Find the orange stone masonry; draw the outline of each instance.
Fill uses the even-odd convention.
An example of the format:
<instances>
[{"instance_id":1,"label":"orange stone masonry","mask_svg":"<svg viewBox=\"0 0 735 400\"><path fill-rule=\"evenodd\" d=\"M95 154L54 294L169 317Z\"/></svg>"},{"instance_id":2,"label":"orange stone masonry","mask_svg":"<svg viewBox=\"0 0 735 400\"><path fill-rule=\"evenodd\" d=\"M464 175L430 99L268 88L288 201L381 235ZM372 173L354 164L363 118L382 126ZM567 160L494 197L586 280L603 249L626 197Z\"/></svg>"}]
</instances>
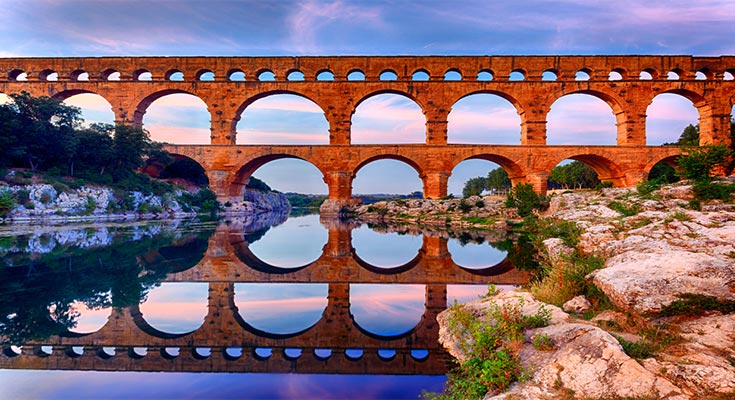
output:
<instances>
[{"instance_id":1,"label":"orange stone masonry","mask_svg":"<svg viewBox=\"0 0 735 400\"><path fill-rule=\"evenodd\" d=\"M729 143L731 111L735 100L735 80L725 80L726 73L735 74L735 56L710 57L634 55L626 56L386 56L302 57L115 57L85 58L0 58L0 92L8 94L24 92L64 99L80 93L96 93L109 101L118 123L141 125L148 106L157 99L173 93L193 94L206 102L211 118L211 145L168 145L170 152L191 158L203 166L220 201L238 200L251 173L266 162L281 158L299 158L312 163L323 173L331 201L350 202L352 181L360 168L371 161L388 158L406 162L419 172L426 198L439 198L447 195L447 181L454 167L465 159L478 158L493 161L505 169L514 183L530 182L538 192L545 192L548 173L563 159L581 160L596 170L601 180L611 180L615 186L633 186L646 176L657 162L673 163L680 149L646 145L646 111L656 94L673 93L690 99L699 112L700 144ZM329 124L329 145L272 146L268 145L236 145L236 126L243 111L256 100L275 94L292 94L304 97L320 106ZM351 145L351 118L360 102L384 92L406 96L420 106L426 118L426 143L418 145ZM521 119L519 145L447 145L447 119L453 105L460 99L476 93L490 93L508 100L516 109ZM609 104L617 120L617 144L613 146L546 146L546 118L552 104L560 97L577 93L595 96ZM428 73L429 81L411 80L415 71ZM461 73L460 81L443 80L448 71ZM302 72L304 81L287 81L291 72ZM275 74L275 81L257 80L265 71ZM326 81L316 79L323 72L332 72L333 79ZM396 80L379 80L386 71L396 74ZM234 73L244 73L245 81L229 80ZM541 80L545 72L554 73L556 81ZM364 73L364 80L347 80L356 72ZM478 80L478 73L491 73L492 80ZM575 80L578 72L586 73L590 80ZM523 80L510 80L511 73L521 73ZM169 80L179 72L185 80ZM611 73L619 74L619 80L610 80ZM677 79L668 79L670 73L676 74ZM651 79L641 79L643 72ZM150 80L139 79L150 74Z\"/></svg>"}]
</instances>

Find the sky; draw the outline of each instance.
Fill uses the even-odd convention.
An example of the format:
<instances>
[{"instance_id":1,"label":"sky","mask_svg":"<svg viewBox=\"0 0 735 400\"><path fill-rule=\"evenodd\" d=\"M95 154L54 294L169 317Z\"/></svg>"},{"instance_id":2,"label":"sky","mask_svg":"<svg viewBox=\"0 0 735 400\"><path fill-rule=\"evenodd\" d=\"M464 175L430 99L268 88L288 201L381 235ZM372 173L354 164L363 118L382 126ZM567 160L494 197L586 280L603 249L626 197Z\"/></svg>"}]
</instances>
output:
<instances>
[{"instance_id":1,"label":"sky","mask_svg":"<svg viewBox=\"0 0 735 400\"><path fill-rule=\"evenodd\" d=\"M683 54L715 56L735 53L735 0L668 1L544 1L314 1L137 1L0 0L0 57L39 56L94 56L207 55L211 56L306 55L458 55ZM238 125L237 144L327 144L328 126L320 108L304 98L283 95L261 99L245 110ZM474 95L456 103L449 117L449 143L481 143L514 144L520 141L519 117L509 102L492 95ZM380 95L361 103L353 117L353 143L423 143L425 119L417 105L398 95ZM615 144L615 124L611 109L601 101L586 95L569 95L555 102L548 117L548 144ZM207 143L210 117L203 102L194 96L172 95L153 102L142 120L154 139L176 143ZM648 144L674 141L686 125L697 123L697 112L689 101L677 95L659 95L648 109ZM372 163L357 173L353 193L404 193L422 189L416 173L405 164L386 160ZM317 169L296 159L271 162L254 173L277 190L325 194L327 189ZM467 178L484 175L496 165L486 162L467 161L456 167L450 179L450 193L459 194ZM76 96L67 101L82 108L87 121L112 122L111 107L99 98Z\"/></svg>"}]
</instances>

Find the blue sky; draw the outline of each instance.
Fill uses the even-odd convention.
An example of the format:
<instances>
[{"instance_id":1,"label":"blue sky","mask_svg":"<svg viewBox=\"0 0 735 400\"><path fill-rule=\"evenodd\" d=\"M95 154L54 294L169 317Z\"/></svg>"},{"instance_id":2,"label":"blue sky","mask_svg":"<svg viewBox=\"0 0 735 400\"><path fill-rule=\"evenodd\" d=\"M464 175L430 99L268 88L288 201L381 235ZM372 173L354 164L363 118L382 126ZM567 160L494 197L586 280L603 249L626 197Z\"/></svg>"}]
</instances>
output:
<instances>
[{"instance_id":1,"label":"blue sky","mask_svg":"<svg viewBox=\"0 0 735 400\"><path fill-rule=\"evenodd\" d=\"M5 1L0 19L0 57L33 56L208 55L354 55L652 54L735 55L735 4L732 0L670 1L460 1L88 1ZM238 143L327 143L327 126L320 109L302 98L265 98L247 109L238 125ZM450 115L449 142L517 143L520 130L517 114L504 100L489 96L466 99L456 105ZM401 140L407 142L423 141L423 119L416 105L400 97L382 95L360 105L353 119L353 139L358 144ZM549 144L612 144L614 140L614 119L608 106L588 96L568 96L555 103L549 116ZM143 121L154 138L182 143L206 142L210 117L198 98L168 96L152 104ZM674 95L655 99L649 110L649 144L675 140L685 125L696 122L697 112L687 100ZM354 193L420 191L420 183L409 167L384 161L372 168L374 176L358 173ZM320 193L327 191L317 171L287 161L269 164L255 173L280 190ZM456 168L450 181L450 192L458 193L467 178L486 174L491 164L471 163ZM112 120L108 105L98 99L71 98L68 102L82 106L89 120ZM402 179L384 179L397 168L405 169Z\"/></svg>"}]
</instances>

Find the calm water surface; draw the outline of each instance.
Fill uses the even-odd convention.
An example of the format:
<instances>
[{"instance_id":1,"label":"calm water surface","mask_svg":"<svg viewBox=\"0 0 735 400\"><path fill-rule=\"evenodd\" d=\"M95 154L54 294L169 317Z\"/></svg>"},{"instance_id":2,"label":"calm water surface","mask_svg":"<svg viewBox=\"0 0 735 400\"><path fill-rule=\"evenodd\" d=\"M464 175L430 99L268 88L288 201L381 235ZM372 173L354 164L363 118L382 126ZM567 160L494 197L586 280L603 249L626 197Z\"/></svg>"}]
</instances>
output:
<instances>
[{"instance_id":1,"label":"calm water surface","mask_svg":"<svg viewBox=\"0 0 735 400\"><path fill-rule=\"evenodd\" d=\"M468 301L487 291L487 283L509 285L522 283L528 277L510 266L501 234L423 232L415 228L346 224L312 215L293 217L270 215L242 220L211 222L168 222L50 226L0 227L0 334L3 338L0 373L5 398L57 399L142 398L261 398L265 399L294 398L417 398L423 390L441 391L448 358L437 342L436 315L455 301Z\"/></svg>"}]
</instances>

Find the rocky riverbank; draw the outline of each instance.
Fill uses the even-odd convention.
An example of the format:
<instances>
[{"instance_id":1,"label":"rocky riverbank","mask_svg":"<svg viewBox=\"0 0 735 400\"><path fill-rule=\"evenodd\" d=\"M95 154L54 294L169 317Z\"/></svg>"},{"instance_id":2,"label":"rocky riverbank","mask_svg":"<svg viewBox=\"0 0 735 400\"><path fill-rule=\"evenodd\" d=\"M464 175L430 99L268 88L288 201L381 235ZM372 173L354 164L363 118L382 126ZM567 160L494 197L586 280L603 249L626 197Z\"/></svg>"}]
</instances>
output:
<instances>
[{"instance_id":1,"label":"rocky riverbank","mask_svg":"<svg viewBox=\"0 0 735 400\"><path fill-rule=\"evenodd\" d=\"M570 263L569 255L593 256L604 259L604 267L588 275L585 281L610 299L606 310L590 310L590 302L582 295L560 306L542 303L526 290L508 291L469 303L460 308L491 326L497 324L492 310L520 309L524 315L532 315L544 308L550 317L548 326L525 330L524 339L514 345L526 378L506 389L486 394L489 399L700 399L735 399L735 205L716 202L701 203L693 198L690 185L678 184L645 194L627 189L605 189L598 191L568 193L552 197L549 208L542 217L550 220L573 221L581 231L574 249L559 239L544 240L542 263L552 271L561 264ZM440 340L452 355L463 362L467 359L467 336L456 331L456 308L440 314Z\"/></svg>"},{"instance_id":2,"label":"rocky riverbank","mask_svg":"<svg viewBox=\"0 0 735 400\"><path fill-rule=\"evenodd\" d=\"M138 191L120 192L107 187L85 186L76 189L58 190L52 184L0 185L0 196L5 195L12 200L12 205L0 215L0 223L13 223L18 224L48 221L59 222L132 220L186 218L196 216L202 208L194 203L197 195L178 191L162 195L146 194ZM245 215L272 212L281 213L290 211L290 205L285 195L275 192L265 192L247 189L242 202L231 202L221 205L221 211L227 215Z\"/></svg>"}]
</instances>

